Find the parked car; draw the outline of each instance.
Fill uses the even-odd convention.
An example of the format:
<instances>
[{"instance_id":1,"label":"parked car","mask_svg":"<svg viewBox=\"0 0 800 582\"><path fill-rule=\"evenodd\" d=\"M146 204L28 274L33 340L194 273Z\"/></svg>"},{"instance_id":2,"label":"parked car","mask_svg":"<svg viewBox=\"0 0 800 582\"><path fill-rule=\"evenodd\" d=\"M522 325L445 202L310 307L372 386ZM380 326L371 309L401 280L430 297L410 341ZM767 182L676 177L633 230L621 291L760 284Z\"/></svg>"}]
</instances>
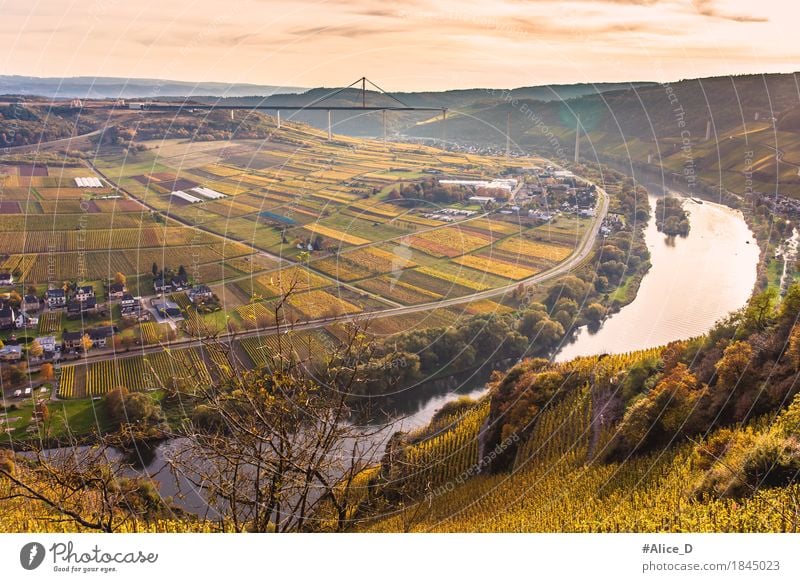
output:
<instances>
[{"instance_id":1,"label":"parked car","mask_svg":"<svg viewBox=\"0 0 800 582\"><path fill-rule=\"evenodd\" d=\"M18 389L13 392L13 396L18 398L22 396L22 391Z\"/></svg>"}]
</instances>

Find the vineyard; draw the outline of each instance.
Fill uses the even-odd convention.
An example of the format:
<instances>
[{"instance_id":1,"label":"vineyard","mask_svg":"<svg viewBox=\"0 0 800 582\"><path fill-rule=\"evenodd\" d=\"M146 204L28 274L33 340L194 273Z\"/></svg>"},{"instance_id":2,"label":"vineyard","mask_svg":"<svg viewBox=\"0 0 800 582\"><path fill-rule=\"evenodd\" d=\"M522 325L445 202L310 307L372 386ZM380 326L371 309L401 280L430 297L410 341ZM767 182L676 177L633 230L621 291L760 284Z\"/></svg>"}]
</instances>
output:
<instances>
[{"instance_id":1,"label":"vineyard","mask_svg":"<svg viewBox=\"0 0 800 582\"><path fill-rule=\"evenodd\" d=\"M512 253L513 255L521 258L528 257L534 257L556 262L563 260L572 253L572 248L544 242L531 240L527 238L519 237L515 237L503 241L497 245L498 249Z\"/></svg>"},{"instance_id":2,"label":"vineyard","mask_svg":"<svg viewBox=\"0 0 800 582\"><path fill-rule=\"evenodd\" d=\"M314 290L289 296L287 303L308 320L350 314L359 313L361 308L341 298L322 290Z\"/></svg>"},{"instance_id":3,"label":"vineyard","mask_svg":"<svg viewBox=\"0 0 800 582\"><path fill-rule=\"evenodd\" d=\"M76 396L75 389L75 365L69 365L67 366L62 366L60 374L58 388L59 386L58 393L59 397L64 398L72 398Z\"/></svg>"},{"instance_id":4,"label":"vineyard","mask_svg":"<svg viewBox=\"0 0 800 582\"><path fill-rule=\"evenodd\" d=\"M500 260L471 255L466 255L461 257L454 259L455 263L478 270L489 273L493 273L514 280L518 280L530 277L537 273L538 270L523 266L511 264Z\"/></svg>"},{"instance_id":5,"label":"vineyard","mask_svg":"<svg viewBox=\"0 0 800 582\"><path fill-rule=\"evenodd\" d=\"M454 228L441 228L410 236L404 241L411 247L422 251L435 257L453 257L468 253L490 244L493 239L489 236L453 227Z\"/></svg>"},{"instance_id":6,"label":"vineyard","mask_svg":"<svg viewBox=\"0 0 800 582\"><path fill-rule=\"evenodd\" d=\"M300 292L331 285L332 281L314 273L307 269L300 267L291 267L259 276L255 280L264 288L266 297L272 297L286 294L290 290L296 292Z\"/></svg>"},{"instance_id":7,"label":"vineyard","mask_svg":"<svg viewBox=\"0 0 800 582\"><path fill-rule=\"evenodd\" d=\"M59 383L59 397L70 398L78 397L84 393L88 396L101 396L119 386L123 386L132 391L147 391L159 389L176 382L186 387L202 383L211 383L211 376L202 353L197 347L177 350L167 350L142 356L129 356L83 364L62 365ZM79 386L76 380L76 369L79 365L85 369L85 386Z\"/></svg>"},{"instance_id":8,"label":"vineyard","mask_svg":"<svg viewBox=\"0 0 800 582\"><path fill-rule=\"evenodd\" d=\"M326 344L320 339L324 337L326 342L333 341L323 332L305 332L293 332L283 335L277 334L243 338L240 343L244 351L255 366L264 366L273 363L273 359L279 354L294 353L299 360L305 360L310 357L317 356L326 353Z\"/></svg>"},{"instance_id":9,"label":"vineyard","mask_svg":"<svg viewBox=\"0 0 800 582\"><path fill-rule=\"evenodd\" d=\"M321 235L347 245L358 245L369 244L370 240L353 235L331 228L318 224L309 224L304 227L313 234Z\"/></svg>"},{"instance_id":10,"label":"vineyard","mask_svg":"<svg viewBox=\"0 0 800 582\"><path fill-rule=\"evenodd\" d=\"M628 459L623 463L592 463L592 454L603 446L604 436L593 427L592 396L588 383L537 414L534 425L516 451L516 459L511 471L494 475L478 475L477 433L488 411L488 403L480 400L460 416L448 416L422 431L423 441L415 442L415 433L408 435L402 463L397 469L400 489L425 500L390 517L368 519L357 529L372 532L405 531L456 532L643 532L647 531L738 532L790 531L794 526L789 518L797 513L800 485L771 489L765 488L744 499L693 497L692 488L701 476L693 461L696 455L693 445L682 445L665 452ZM581 358L553 367L561 372L612 378L638 361L660 355L659 349L619 355Z\"/></svg>"},{"instance_id":11,"label":"vineyard","mask_svg":"<svg viewBox=\"0 0 800 582\"><path fill-rule=\"evenodd\" d=\"M390 252L376 247L369 247L338 254L337 256L324 258L313 263L314 268L343 281L350 281L367 277L382 273L396 273L404 269L416 267L418 265L409 258L397 253Z\"/></svg>"},{"instance_id":12,"label":"vineyard","mask_svg":"<svg viewBox=\"0 0 800 582\"><path fill-rule=\"evenodd\" d=\"M47 334L59 332L61 329L61 325L62 311L47 311L40 314L39 321L39 333L43 334Z\"/></svg>"}]
</instances>

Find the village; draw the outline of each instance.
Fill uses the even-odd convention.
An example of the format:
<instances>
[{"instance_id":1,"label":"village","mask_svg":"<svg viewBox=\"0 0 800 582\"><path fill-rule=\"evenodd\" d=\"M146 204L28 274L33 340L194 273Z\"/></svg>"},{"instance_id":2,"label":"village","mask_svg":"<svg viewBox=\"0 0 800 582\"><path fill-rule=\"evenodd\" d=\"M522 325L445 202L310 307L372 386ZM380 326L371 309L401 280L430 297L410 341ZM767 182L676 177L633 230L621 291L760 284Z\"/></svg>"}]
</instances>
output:
<instances>
[{"instance_id":1,"label":"village","mask_svg":"<svg viewBox=\"0 0 800 582\"><path fill-rule=\"evenodd\" d=\"M124 274L118 272L115 278L99 286L66 281L61 287L51 287L39 295L32 286L22 295L15 284L13 274L0 273L0 287L11 288L0 295L0 366L6 390L13 397L30 396L34 383L27 382L24 389L12 389L26 376L39 372L40 383L52 379L61 362L78 359L90 352L126 350L140 343L130 336L120 337L121 329L151 321L168 324L175 330L177 322L183 320L183 313L178 304L167 298L167 294L183 293L191 304L198 307L214 301L214 296L207 284L191 284L184 268L180 266L177 273L170 276L160 271L153 275L153 295L145 297L129 293ZM39 330L36 335L29 335L29 330ZM60 327L49 322L61 323Z\"/></svg>"}]
</instances>

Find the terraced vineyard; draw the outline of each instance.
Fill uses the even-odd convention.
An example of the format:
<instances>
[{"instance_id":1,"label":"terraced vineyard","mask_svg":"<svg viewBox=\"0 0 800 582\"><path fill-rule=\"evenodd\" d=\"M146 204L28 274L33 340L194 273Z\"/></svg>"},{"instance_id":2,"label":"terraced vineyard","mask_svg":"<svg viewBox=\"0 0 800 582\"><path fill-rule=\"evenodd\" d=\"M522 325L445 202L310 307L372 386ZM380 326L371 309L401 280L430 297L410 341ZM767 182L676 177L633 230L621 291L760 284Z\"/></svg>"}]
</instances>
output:
<instances>
[{"instance_id":1,"label":"terraced vineyard","mask_svg":"<svg viewBox=\"0 0 800 582\"><path fill-rule=\"evenodd\" d=\"M793 525L781 508L793 506L800 491L798 484L777 488L763 488L744 499L720 498L696 498L691 489L703 472L695 467L697 457L692 444L679 445L667 451L628 459L623 463L591 463L591 448L602 447L602 439L596 443L590 387L586 384L538 414L532 430L518 449L512 470L494 475L478 475L478 431L488 411L488 402L477 402L464 414L443 418L423 431L424 441L406 445L402 474L408 482L401 488L423 500L419 505L400 510L399 514L367 521L357 528L364 531L489 532L528 532L723 531L728 532L789 531ZM632 363L659 355L658 349L615 356L583 358L562 365L561 371L585 374L589 369L609 378L627 370Z\"/></svg>"}]
</instances>

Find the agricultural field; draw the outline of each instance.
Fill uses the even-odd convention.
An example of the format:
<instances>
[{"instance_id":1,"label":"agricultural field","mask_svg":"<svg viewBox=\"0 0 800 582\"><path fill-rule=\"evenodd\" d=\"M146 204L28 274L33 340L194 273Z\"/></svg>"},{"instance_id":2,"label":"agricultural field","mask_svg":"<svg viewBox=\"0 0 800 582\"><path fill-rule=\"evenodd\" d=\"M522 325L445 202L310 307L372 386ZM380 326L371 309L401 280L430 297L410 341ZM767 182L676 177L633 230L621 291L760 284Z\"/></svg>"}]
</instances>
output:
<instances>
[{"instance_id":1,"label":"agricultural field","mask_svg":"<svg viewBox=\"0 0 800 582\"><path fill-rule=\"evenodd\" d=\"M455 226L448 228L439 228L408 237L405 241L413 248L418 249L435 257L454 257L468 253L490 244L494 241L491 236L465 230Z\"/></svg>"},{"instance_id":2,"label":"agricultural field","mask_svg":"<svg viewBox=\"0 0 800 582\"><path fill-rule=\"evenodd\" d=\"M467 267L488 273L492 273L514 280L524 279L536 274L537 270L532 268L516 265L495 259L482 256L467 255L454 259L453 262Z\"/></svg>"},{"instance_id":3,"label":"agricultural field","mask_svg":"<svg viewBox=\"0 0 800 582\"><path fill-rule=\"evenodd\" d=\"M55 335L96 325L119 325L113 346L159 346L210 332L268 331L275 326L275 308L290 288L294 293L281 307L281 317L292 323L347 315L369 320L372 313L389 307L416 306L513 285L557 263L572 253L582 230L563 217L541 228L519 216L502 216L468 202L436 203L437 208L453 206L451 216L431 214L431 203L414 206L393 196L394 190L442 176L465 181L512 175L539 160L507 159L445 152L417 144L372 141L339 136L328 142L324 132L291 122L265 140L196 141L173 139L144 141L135 152L103 145L93 157L56 166L0 162L0 269L12 273L19 293L34 285L41 296L48 286L60 286L66 281L90 281L100 290L122 272L130 293L141 295L148 310L154 297L153 268L172 277L183 266L190 285L207 284L215 295L206 306L193 306L184 293L166 293L181 309L180 322L122 320L120 307L112 302L86 322L46 309L41 314L38 333ZM58 391L66 398L102 395L119 384L141 391L161 388L172 379L185 377L174 363L185 361L197 369L197 379L214 375L209 357L192 348L62 366ZM386 335L433 325L452 325L466 314L506 313L509 308L489 299L427 312L373 318L374 333ZM243 342L242 348L253 361L252 345ZM100 187L87 187L84 178L97 179Z\"/></svg>"},{"instance_id":4,"label":"agricultural field","mask_svg":"<svg viewBox=\"0 0 800 582\"><path fill-rule=\"evenodd\" d=\"M367 291L394 301L407 305L412 305L431 302L442 298L443 295L419 286L414 285L396 277L388 276L380 276L363 281L357 286Z\"/></svg>"},{"instance_id":5,"label":"agricultural field","mask_svg":"<svg viewBox=\"0 0 800 582\"><path fill-rule=\"evenodd\" d=\"M347 282L372 276L378 273L396 273L405 269L416 267L417 263L402 254L397 252L393 253L378 247L369 247L339 254L315 261L312 265L315 269L323 272L338 280Z\"/></svg>"},{"instance_id":6,"label":"agricultural field","mask_svg":"<svg viewBox=\"0 0 800 582\"><path fill-rule=\"evenodd\" d=\"M310 320L358 313L363 309L331 293L321 290L314 290L290 296L287 303L297 311L303 314L304 318Z\"/></svg>"},{"instance_id":7,"label":"agricultural field","mask_svg":"<svg viewBox=\"0 0 800 582\"><path fill-rule=\"evenodd\" d=\"M189 386L198 382L211 382L211 376L203 355L196 347L179 350L167 350L142 356L130 356L83 364L62 365L59 389L59 395L65 398L81 396L101 396L119 386L124 386L132 391L148 391L162 389L171 383L179 383ZM84 368L80 379L76 371L80 368Z\"/></svg>"},{"instance_id":8,"label":"agricultural field","mask_svg":"<svg viewBox=\"0 0 800 582\"><path fill-rule=\"evenodd\" d=\"M504 251L518 257L530 257L548 260L549 261L558 262L569 256L572 252L574 248L553 243L533 240L526 237L516 237L504 241L496 246L500 251Z\"/></svg>"},{"instance_id":9,"label":"agricultural field","mask_svg":"<svg viewBox=\"0 0 800 582\"><path fill-rule=\"evenodd\" d=\"M243 350L254 365L265 365L270 363L271 354L285 352L290 347L300 360L304 360L312 356L326 353L326 345L334 340L324 331L308 331L304 332L296 332L286 335L267 335L256 337L249 337L241 340L240 344Z\"/></svg>"},{"instance_id":10,"label":"agricultural field","mask_svg":"<svg viewBox=\"0 0 800 582\"><path fill-rule=\"evenodd\" d=\"M267 298L283 295L290 291L297 293L321 287L332 286L335 282L329 279L316 274L309 270L300 266L294 266L267 273L259 276L256 280L264 291L264 297Z\"/></svg>"}]
</instances>

